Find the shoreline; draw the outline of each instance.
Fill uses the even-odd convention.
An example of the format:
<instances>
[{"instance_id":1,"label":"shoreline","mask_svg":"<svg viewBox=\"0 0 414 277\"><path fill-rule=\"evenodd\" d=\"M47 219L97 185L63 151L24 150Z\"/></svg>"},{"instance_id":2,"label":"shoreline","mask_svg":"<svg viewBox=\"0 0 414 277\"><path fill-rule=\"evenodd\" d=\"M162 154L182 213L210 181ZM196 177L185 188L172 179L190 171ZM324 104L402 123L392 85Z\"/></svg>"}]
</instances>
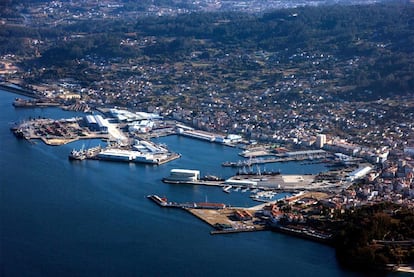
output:
<instances>
[{"instance_id":1,"label":"shoreline","mask_svg":"<svg viewBox=\"0 0 414 277\"><path fill-rule=\"evenodd\" d=\"M414 273L414 267L412 266L396 266L394 270L397 271L401 272L405 272ZM0 85L2 88L3 86L3 90L13 93L21 94L15 91L19 91L24 93L24 90L19 90L21 89L11 87L7 87L7 89L4 89L4 85ZM223 233L227 233L242 232L248 229L238 229L237 231L233 230L224 230ZM293 235L297 235L295 231L294 233L290 233ZM303 236L303 234L299 234L298 236ZM201 185L207 185L205 183ZM250 231L255 231L253 230L247 230ZM46 141L45 143L47 144ZM53 145L52 143L51 145ZM166 183L168 183L167 181ZM198 184L200 184L199 182ZM55 141L56 143L56 140Z\"/></svg>"},{"instance_id":2,"label":"shoreline","mask_svg":"<svg viewBox=\"0 0 414 277\"><path fill-rule=\"evenodd\" d=\"M414 264L412 265L405 265L397 266L396 270L394 271L398 272L409 273L414 273Z\"/></svg>"},{"instance_id":3,"label":"shoreline","mask_svg":"<svg viewBox=\"0 0 414 277\"><path fill-rule=\"evenodd\" d=\"M39 98L34 91L31 91L27 89L19 87L15 87L13 86L18 86L12 83L2 82L4 83L0 83L0 90L4 90L4 91L17 94L37 99L39 99Z\"/></svg>"}]
</instances>

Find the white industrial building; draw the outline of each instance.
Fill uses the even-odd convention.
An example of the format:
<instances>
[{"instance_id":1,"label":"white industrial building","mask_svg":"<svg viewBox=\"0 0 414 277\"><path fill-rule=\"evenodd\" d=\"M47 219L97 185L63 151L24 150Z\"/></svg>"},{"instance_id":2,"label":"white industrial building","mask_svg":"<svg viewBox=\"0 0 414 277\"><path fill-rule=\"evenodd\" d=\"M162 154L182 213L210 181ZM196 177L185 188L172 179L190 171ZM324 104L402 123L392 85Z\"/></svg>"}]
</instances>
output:
<instances>
[{"instance_id":1,"label":"white industrial building","mask_svg":"<svg viewBox=\"0 0 414 277\"><path fill-rule=\"evenodd\" d=\"M242 180L231 179L227 179L224 183L224 184L232 186L241 186L256 187L258 182L250 180L246 179Z\"/></svg>"},{"instance_id":2,"label":"white industrial building","mask_svg":"<svg viewBox=\"0 0 414 277\"><path fill-rule=\"evenodd\" d=\"M242 137L239 135L230 134L225 137L220 135L216 135L214 141L214 142L226 144L227 143L238 143L242 141Z\"/></svg>"},{"instance_id":3,"label":"white industrial building","mask_svg":"<svg viewBox=\"0 0 414 277\"><path fill-rule=\"evenodd\" d=\"M347 181L351 181L351 182L362 178L366 176L372 169L373 168L369 166L365 166L357 169L350 173L348 177L347 176Z\"/></svg>"},{"instance_id":4,"label":"white industrial building","mask_svg":"<svg viewBox=\"0 0 414 277\"><path fill-rule=\"evenodd\" d=\"M128 124L128 131L131 132L146 133L150 131L151 131L154 126L154 122L151 120L143 120L134 122Z\"/></svg>"},{"instance_id":5,"label":"white industrial building","mask_svg":"<svg viewBox=\"0 0 414 277\"><path fill-rule=\"evenodd\" d=\"M167 148L163 146L155 144L155 143L149 141L141 140L143 141L135 140L134 145L132 146L134 150L140 151L141 153L154 154L166 154L169 152Z\"/></svg>"},{"instance_id":6,"label":"white industrial building","mask_svg":"<svg viewBox=\"0 0 414 277\"><path fill-rule=\"evenodd\" d=\"M114 109L110 109L110 111L111 115L119 121L122 122L130 122L144 120L158 120L163 118L163 117L157 114L152 113L140 112L136 112L136 113L128 111L129 110L116 109L112 108Z\"/></svg>"},{"instance_id":7,"label":"white industrial building","mask_svg":"<svg viewBox=\"0 0 414 277\"><path fill-rule=\"evenodd\" d=\"M100 115L87 115L85 118L86 123L89 129L93 131L99 131L103 133L108 133L108 122Z\"/></svg>"},{"instance_id":8,"label":"white industrial building","mask_svg":"<svg viewBox=\"0 0 414 277\"><path fill-rule=\"evenodd\" d=\"M199 131L193 130L185 130L179 129L178 134L185 136L194 138L204 140L211 142L212 142L215 140L215 136L212 134L198 130Z\"/></svg>"},{"instance_id":9,"label":"white industrial building","mask_svg":"<svg viewBox=\"0 0 414 277\"><path fill-rule=\"evenodd\" d=\"M160 158L166 158L166 156L162 157L154 158L154 155L138 152L140 151L135 151L120 149L106 149L102 151L97 155L98 159L113 161L130 162L139 163L143 163L156 164L158 163Z\"/></svg>"},{"instance_id":10,"label":"white industrial building","mask_svg":"<svg viewBox=\"0 0 414 277\"><path fill-rule=\"evenodd\" d=\"M186 182L196 181L200 179L200 171L198 170L178 169L172 169L170 172L170 176L167 178L165 178L169 181L188 181Z\"/></svg>"}]
</instances>

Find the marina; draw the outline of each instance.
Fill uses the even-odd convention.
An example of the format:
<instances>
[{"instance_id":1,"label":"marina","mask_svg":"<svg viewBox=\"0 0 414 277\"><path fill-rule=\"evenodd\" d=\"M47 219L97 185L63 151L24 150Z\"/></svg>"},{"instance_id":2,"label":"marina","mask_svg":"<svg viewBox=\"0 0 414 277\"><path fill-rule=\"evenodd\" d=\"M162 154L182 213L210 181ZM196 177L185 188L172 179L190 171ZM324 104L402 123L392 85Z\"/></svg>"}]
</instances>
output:
<instances>
[{"instance_id":1,"label":"marina","mask_svg":"<svg viewBox=\"0 0 414 277\"><path fill-rule=\"evenodd\" d=\"M251 192L253 193L249 196L252 198L256 201L263 202L268 202L272 201L275 196L277 193L278 192L270 191L260 191L255 193Z\"/></svg>"}]
</instances>

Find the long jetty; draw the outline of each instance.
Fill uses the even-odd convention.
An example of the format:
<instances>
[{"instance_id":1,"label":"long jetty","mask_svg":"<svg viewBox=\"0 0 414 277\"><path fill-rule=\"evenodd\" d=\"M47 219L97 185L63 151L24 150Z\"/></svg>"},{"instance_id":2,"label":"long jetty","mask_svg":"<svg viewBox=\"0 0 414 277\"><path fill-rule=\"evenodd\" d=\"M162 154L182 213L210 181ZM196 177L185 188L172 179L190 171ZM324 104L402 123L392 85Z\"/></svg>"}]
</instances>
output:
<instances>
[{"instance_id":1,"label":"long jetty","mask_svg":"<svg viewBox=\"0 0 414 277\"><path fill-rule=\"evenodd\" d=\"M165 198L160 197L157 195L148 195L147 197L158 205L162 207L178 208L187 209L213 209L217 210L218 209L222 209L226 207L226 205L221 203L217 203L199 202L201 203L191 202L182 203L172 202L169 201Z\"/></svg>"},{"instance_id":2,"label":"long jetty","mask_svg":"<svg viewBox=\"0 0 414 277\"><path fill-rule=\"evenodd\" d=\"M326 152L322 153L314 154L307 154L290 156L285 154L280 155L275 155L274 157L266 158L252 158L245 160L240 160L237 162L231 162L227 161L222 163L222 166L227 167L242 167L260 164L273 163L280 162L301 161L310 160L315 161L313 160L318 160L326 159L330 154Z\"/></svg>"},{"instance_id":3,"label":"long jetty","mask_svg":"<svg viewBox=\"0 0 414 277\"><path fill-rule=\"evenodd\" d=\"M1 83L0 85L0 89L14 93L30 97L35 98L39 98L39 97L35 92L24 88L18 87L17 86L13 84Z\"/></svg>"},{"instance_id":4,"label":"long jetty","mask_svg":"<svg viewBox=\"0 0 414 277\"><path fill-rule=\"evenodd\" d=\"M222 166L227 167L241 167L254 165L259 164L282 162L299 161L309 160L312 158L306 157L286 157L278 158L274 157L276 158L268 158L252 159L235 162L224 162L223 161Z\"/></svg>"},{"instance_id":5,"label":"long jetty","mask_svg":"<svg viewBox=\"0 0 414 277\"><path fill-rule=\"evenodd\" d=\"M220 234L226 234L269 230L268 225L264 223L258 224L259 219L255 217L248 212L246 212L251 218L241 224L239 220L235 222L231 218L238 210L247 211L248 209L244 208L226 207L226 205L221 203L204 203L206 202L198 203L181 203L171 202L164 198L154 195L148 195L147 197L161 207L180 208L188 212L214 228L210 233L211 235Z\"/></svg>"}]
</instances>

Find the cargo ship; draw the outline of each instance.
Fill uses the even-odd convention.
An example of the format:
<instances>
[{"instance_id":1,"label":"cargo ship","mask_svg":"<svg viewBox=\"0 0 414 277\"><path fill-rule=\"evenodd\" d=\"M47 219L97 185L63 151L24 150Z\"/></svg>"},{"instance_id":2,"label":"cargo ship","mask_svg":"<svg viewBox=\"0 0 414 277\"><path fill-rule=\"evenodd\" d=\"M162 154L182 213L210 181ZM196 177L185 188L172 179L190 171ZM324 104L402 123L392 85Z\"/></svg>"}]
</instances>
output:
<instances>
[{"instance_id":1,"label":"cargo ship","mask_svg":"<svg viewBox=\"0 0 414 277\"><path fill-rule=\"evenodd\" d=\"M77 150L73 149L68 156L69 160L83 160L87 158L91 159L93 158L100 153L101 149L101 146L97 146L85 150L83 146L80 150Z\"/></svg>"},{"instance_id":2,"label":"cargo ship","mask_svg":"<svg viewBox=\"0 0 414 277\"><path fill-rule=\"evenodd\" d=\"M70 161L71 160L82 160L86 159L86 157L85 153L81 150L77 150L73 149L70 153L68 157Z\"/></svg>"}]
</instances>

